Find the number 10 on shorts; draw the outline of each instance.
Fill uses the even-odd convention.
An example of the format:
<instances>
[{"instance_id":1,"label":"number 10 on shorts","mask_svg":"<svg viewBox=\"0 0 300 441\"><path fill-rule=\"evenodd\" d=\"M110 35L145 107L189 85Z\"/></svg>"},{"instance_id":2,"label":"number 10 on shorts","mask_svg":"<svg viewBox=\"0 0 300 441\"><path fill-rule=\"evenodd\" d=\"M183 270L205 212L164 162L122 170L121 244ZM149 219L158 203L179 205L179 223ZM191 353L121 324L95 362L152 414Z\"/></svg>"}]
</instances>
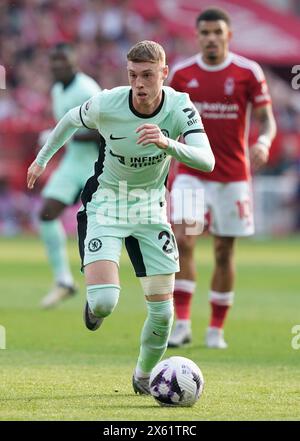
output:
<instances>
[{"instance_id":1,"label":"number 10 on shorts","mask_svg":"<svg viewBox=\"0 0 300 441\"><path fill-rule=\"evenodd\" d=\"M249 198L248 200L236 201L236 205L238 210L239 218L242 219L248 218L251 214L251 206Z\"/></svg>"}]
</instances>

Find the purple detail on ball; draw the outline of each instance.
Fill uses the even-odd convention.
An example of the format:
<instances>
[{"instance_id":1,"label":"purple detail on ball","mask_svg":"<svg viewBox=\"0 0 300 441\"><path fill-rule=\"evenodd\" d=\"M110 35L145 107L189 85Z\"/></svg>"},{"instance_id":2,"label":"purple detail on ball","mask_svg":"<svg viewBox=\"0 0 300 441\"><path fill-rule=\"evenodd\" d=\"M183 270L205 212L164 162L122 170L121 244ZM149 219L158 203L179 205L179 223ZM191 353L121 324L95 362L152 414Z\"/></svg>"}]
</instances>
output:
<instances>
[{"instance_id":1,"label":"purple detail on ball","mask_svg":"<svg viewBox=\"0 0 300 441\"><path fill-rule=\"evenodd\" d=\"M151 384L150 385L151 389L152 388L155 386L158 386L162 381L166 382L165 381L163 378L164 373L165 373L168 368L167 366L166 368L162 369L159 374L155 377L154 378Z\"/></svg>"},{"instance_id":2,"label":"purple detail on ball","mask_svg":"<svg viewBox=\"0 0 300 441\"><path fill-rule=\"evenodd\" d=\"M197 373L193 372L192 371L193 381L195 381L197 389L197 395L199 391L201 386L201 379L199 375Z\"/></svg>"},{"instance_id":3,"label":"purple detail on ball","mask_svg":"<svg viewBox=\"0 0 300 441\"><path fill-rule=\"evenodd\" d=\"M176 373L177 372L173 371L171 379L171 383L172 391L173 393L177 393L177 394L180 398L179 402L180 401L181 401L183 397L184 392L181 390L177 380Z\"/></svg>"},{"instance_id":4,"label":"purple detail on ball","mask_svg":"<svg viewBox=\"0 0 300 441\"><path fill-rule=\"evenodd\" d=\"M182 401L185 392L180 389L176 376L176 371L172 371L171 380L167 380L164 378L164 374L169 367L166 367L155 377L151 383L150 387L156 392L158 392L160 396L155 396L155 399L164 404L175 405ZM159 387L159 386L164 385L168 386L168 391L164 394L159 393ZM179 397L179 401L173 401L172 399L175 394Z\"/></svg>"}]
</instances>

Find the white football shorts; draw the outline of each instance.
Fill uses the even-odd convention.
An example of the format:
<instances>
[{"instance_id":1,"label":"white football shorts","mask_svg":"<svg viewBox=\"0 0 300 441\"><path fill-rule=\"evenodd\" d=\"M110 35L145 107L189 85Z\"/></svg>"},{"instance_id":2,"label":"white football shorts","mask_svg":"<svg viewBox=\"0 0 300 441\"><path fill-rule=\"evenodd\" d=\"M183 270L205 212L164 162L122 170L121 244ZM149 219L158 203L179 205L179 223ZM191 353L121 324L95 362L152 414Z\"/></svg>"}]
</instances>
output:
<instances>
[{"instance_id":1,"label":"white football shorts","mask_svg":"<svg viewBox=\"0 0 300 441\"><path fill-rule=\"evenodd\" d=\"M204 219L208 224L208 228L210 233L217 236L237 237L248 236L254 234L253 203L250 182L246 181L242 181L226 183L204 180L188 174L179 174L175 179L172 187L171 196L171 220L173 224L180 224L183 220L191 225L192 220L204 224Z\"/></svg>"}]
</instances>

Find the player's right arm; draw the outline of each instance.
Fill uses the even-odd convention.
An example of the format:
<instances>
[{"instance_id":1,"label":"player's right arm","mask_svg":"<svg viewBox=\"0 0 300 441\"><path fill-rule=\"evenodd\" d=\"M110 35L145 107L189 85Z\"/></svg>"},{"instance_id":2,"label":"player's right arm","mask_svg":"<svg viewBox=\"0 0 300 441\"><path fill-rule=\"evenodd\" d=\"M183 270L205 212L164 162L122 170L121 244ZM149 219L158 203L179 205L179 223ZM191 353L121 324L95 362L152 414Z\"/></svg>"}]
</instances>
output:
<instances>
[{"instance_id":1,"label":"player's right arm","mask_svg":"<svg viewBox=\"0 0 300 441\"><path fill-rule=\"evenodd\" d=\"M32 189L36 180L43 172L48 162L53 156L71 137L78 129L84 127L93 129L97 127L94 121L94 116L97 112L97 95L81 106L76 107L67 112L51 132L46 142L29 168L27 174L27 185L29 189Z\"/></svg>"}]
</instances>

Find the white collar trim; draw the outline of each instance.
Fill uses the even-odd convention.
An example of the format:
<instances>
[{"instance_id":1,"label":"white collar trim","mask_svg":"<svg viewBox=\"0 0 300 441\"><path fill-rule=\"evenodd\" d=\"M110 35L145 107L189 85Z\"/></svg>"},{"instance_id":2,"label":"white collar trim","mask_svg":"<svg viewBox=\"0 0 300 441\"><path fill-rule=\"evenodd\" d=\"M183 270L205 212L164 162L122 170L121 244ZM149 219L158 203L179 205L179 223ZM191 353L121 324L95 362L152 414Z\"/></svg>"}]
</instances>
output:
<instances>
[{"instance_id":1,"label":"white collar trim","mask_svg":"<svg viewBox=\"0 0 300 441\"><path fill-rule=\"evenodd\" d=\"M210 65L204 62L201 54L198 54L196 59L198 64L203 70L210 71L219 71L224 69L230 65L233 60L233 53L229 52L227 56L224 61L220 64L216 65Z\"/></svg>"}]
</instances>

